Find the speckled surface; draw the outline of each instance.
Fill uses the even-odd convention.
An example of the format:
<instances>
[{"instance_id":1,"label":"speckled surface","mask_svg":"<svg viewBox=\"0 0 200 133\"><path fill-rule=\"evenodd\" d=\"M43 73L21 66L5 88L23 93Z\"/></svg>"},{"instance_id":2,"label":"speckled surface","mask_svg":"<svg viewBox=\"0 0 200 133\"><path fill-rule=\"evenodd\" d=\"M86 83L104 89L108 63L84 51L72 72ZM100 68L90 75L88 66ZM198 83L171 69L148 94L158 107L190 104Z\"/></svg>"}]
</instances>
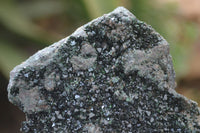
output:
<instances>
[{"instance_id":1,"label":"speckled surface","mask_svg":"<svg viewBox=\"0 0 200 133\"><path fill-rule=\"evenodd\" d=\"M22 124L21 131L26 133L33 132L52 132L67 133L65 132L106 133L159 132L200 132L200 123L199 110L196 103L175 92L175 74L173 68L172 60L169 54L169 45L152 27L139 20L125 8L119 7L112 12L94 20L78 29L70 36L40 51L18 66L14 68L10 75L10 81L8 87L8 95L10 102L18 106L26 115L27 119Z\"/></svg>"}]
</instances>

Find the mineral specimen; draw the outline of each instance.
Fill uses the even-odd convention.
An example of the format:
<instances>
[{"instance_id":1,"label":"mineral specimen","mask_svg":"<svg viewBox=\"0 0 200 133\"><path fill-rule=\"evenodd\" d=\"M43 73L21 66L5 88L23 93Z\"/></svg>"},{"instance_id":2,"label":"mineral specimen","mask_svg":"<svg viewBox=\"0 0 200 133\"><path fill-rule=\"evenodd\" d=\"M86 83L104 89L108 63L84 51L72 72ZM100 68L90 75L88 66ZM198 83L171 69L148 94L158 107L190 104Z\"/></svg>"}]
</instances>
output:
<instances>
[{"instance_id":1,"label":"mineral specimen","mask_svg":"<svg viewBox=\"0 0 200 133\"><path fill-rule=\"evenodd\" d=\"M161 36L150 26L139 20L125 8L119 7L112 12L96 19L78 29L70 36L40 51L18 66L14 68L10 75L10 81L8 87L8 95L10 102L18 106L26 115L27 119L22 125L21 131L26 133L29 132L56 132L63 133L70 132L106 133L110 132L114 133L147 132L200 132L200 113L196 103L175 92L175 74L173 68L171 56L169 54L169 46L165 39Z\"/></svg>"}]
</instances>

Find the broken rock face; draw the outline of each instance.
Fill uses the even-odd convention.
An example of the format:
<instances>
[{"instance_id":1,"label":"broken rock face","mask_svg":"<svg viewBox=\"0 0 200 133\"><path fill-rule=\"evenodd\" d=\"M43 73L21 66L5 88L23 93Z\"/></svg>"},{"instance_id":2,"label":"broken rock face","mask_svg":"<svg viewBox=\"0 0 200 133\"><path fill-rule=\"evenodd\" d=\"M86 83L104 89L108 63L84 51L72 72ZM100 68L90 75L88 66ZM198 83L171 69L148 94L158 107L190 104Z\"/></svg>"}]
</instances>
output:
<instances>
[{"instance_id":1,"label":"broken rock face","mask_svg":"<svg viewBox=\"0 0 200 133\"><path fill-rule=\"evenodd\" d=\"M169 54L169 46L162 36L155 32L153 28L143 22L139 21L136 17L123 7L119 7L112 12L94 20L78 29L70 36L40 51L18 66L13 69L10 76L10 81L8 87L8 95L10 102L18 106L26 114L27 119L22 125L21 132L87 132L91 133L118 132L200 132L200 123L199 110L196 103L175 92L175 77L171 57Z\"/></svg>"}]
</instances>

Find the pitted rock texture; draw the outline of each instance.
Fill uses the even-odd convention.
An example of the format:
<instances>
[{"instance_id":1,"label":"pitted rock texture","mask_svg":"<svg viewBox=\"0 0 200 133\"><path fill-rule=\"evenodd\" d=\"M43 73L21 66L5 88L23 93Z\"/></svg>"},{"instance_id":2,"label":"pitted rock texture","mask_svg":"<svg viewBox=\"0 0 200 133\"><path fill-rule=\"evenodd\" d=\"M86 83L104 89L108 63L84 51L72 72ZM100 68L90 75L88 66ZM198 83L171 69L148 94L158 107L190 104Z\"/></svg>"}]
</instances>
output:
<instances>
[{"instance_id":1,"label":"pitted rock texture","mask_svg":"<svg viewBox=\"0 0 200 133\"><path fill-rule=\"evenodd\" d=\"M169 50L169 45L152 27L139 20L125 8L119 7L112 12L94 20L78 29L70 36L40 51L18 66L14 68L10 75L10 81L8 87L8 95L10 102L18 106L21 110L25 112L27 119L22 125L21 131L26 133L33 132L57 132L61 133L72 132L104 133L153 132L200 132L200 123L199 110L196 103L175 92L175 75Z\"/></svg>"}]
</instances>

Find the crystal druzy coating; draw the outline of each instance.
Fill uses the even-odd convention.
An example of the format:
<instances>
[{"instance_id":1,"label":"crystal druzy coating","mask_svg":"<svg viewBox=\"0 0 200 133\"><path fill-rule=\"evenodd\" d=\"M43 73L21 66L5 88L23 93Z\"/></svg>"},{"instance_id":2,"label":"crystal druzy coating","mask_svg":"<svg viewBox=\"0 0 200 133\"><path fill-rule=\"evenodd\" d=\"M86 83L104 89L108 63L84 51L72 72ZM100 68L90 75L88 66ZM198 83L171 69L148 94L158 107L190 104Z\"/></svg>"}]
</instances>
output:
<instances>
[{"instance_id":1,"label":"crystal druzy coating","mask_svg":"<svg viewBox=\"0 0 200 133\"><path fill-rule=\"evenodd\" d=\"M68 37L38 52L20 65L14 68L10 75L10 81L8 87L8 95L10 102L18 106L26 115L27 119L22 125L21 131L26 133L31 132L57 132L61 133L84 132L92 133L145 132L200 132L200 123L199 110L196 103L175 92L175 75L167 41L150 26L139 20L125 8L119 7L112 12L96 19L81 27Z\"/></svg>"}]
</instances>

